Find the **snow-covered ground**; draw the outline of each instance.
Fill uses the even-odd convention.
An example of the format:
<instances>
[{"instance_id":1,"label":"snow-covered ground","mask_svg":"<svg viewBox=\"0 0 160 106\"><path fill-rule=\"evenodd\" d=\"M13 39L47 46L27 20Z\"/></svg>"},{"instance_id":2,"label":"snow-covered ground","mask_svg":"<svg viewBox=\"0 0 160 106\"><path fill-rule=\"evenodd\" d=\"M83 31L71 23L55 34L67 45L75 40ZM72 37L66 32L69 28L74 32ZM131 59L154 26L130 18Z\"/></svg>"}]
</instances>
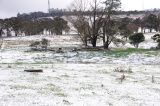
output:
<instances>
[{"instance_id":1,"label":"snow-covered ground","mask_svg":"<svg viewBox=\"0 0 160 106\"><path fill-rule=\"evenodd\" d=\"M0 50L0 94L0 106L69 106L67 105L74 106L159 106L160 102L160 53L158 52L152 54L152 52L146 53L135 53L125 56L116 57L116 56L107 54L107 50L103 52L93 51L68 52L75 47L79 48L81 46L81 42L79 42L79 38L73 35L71 36L63 36L34 36L26 37L10 38L6 38L3 45L2 50ZM53 52L34 52L28 51L29 49L28 45L35 40L40 40L45 37L50 40L50 47L57 49L58 47L62 47L66 53L60 54ZM142 48L149 48L157 45L156 43L149 38L155 34L146 34L146 41L139 46ZM23 71L26 69L43 69L44 73L28 73ZM120 72L115 72L116 68L120 68L124 70L129 70L132 72L124 72L125 80L121 82L120 78L124 74ZM125 47L134 47L131 45L126 43Z\"/></svg>"},{"instance_id":2,"label":"snow-covered ground","mask_svg":"<svg viewBox=\"0 0 160 106\"><path fill-rule=\"evenodd\" d=\"M58 64L36 65L34 64L16 65L13 64L9 66L7 65L1 65L0 72L0 102L1 106L65 106L69 105L74 106L159 106L160 102L160 71L159 73L160 65L141 65L137 66L133 65L124 65L123 68L131 68L133 73L125 73L126 79L121 83L119 78L121 77L122 73L114 72L117 67L122 67L121 65L96 64ZM45 71L42 73L27 73L22 70L30 68L40 68ZM152 75L154 75L154 81L156 82L152 83Z\"/></svg>"}]
</instances>

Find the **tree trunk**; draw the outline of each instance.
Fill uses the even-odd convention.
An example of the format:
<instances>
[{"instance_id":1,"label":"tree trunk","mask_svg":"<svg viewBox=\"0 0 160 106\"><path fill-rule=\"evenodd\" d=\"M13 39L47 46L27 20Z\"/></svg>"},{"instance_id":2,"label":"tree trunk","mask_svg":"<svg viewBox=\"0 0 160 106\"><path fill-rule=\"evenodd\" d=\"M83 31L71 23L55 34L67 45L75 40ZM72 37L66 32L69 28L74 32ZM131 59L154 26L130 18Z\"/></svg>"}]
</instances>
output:
<instances>
[{"instance_id":1,"label":"tree trunk","mask_svg":"<svg viewBox=\"0 0 160 106\"><path fill-rule=\"evenodd\" d=\"M109 49L109 37L107 35L107 39L104 45L104 49Z\"/></svg>"},{"instance_id":2,"label":"tree trunk","mask_svg":"<svg viewBox=\"0 0 160 106\"><path fill-rule=\"evenodd\" d=\"M86 48L88 46L87 39L86 37L84 40L84 44Z\"/></svg>"},{"instance_id":3,"label":"tree trunk","mask_svg":"<svg viewBox=\"0 0 160 106\"><path fill-rule=\"evenodd\" d=\"M96 47L97 37L95 37L97 36L93 37L92 42L92 46L95 47Z\"/></svg>"},{"instance_id":4,"label":"tree trunk","mask_svg":"<svg viewBox=\"0 0 160 106\"><path fill-rule=\"evenodd\" d=\"M11 34L9 29L7 29L7 37L11 37Z\"/></svg>"},{"instance_id":5,"label":"tree trunk","mask_svg":"<svg viewBox=\"0 0 160 106\"><path fill-rule=\"evenodd\" d=\"M86 48L88 45L86 40L84 44Z\"/></svg>"},{"instance_id":6,"label":"tree trunk","mask_svg":"<svg viewBox=\"0 0 160 106\"><path fill-rule=\"evenodd\" d=\"M145 28L143 33L147 33L145 31Z\"/></svg>"},{"instance_id":7,"label":"tree trunk","mask_svg":"<svg viewBox=\"0 0 160 106\"><path fill-rule=\"evenodd\" d=\"M109 44L108 46L107 41L104 46L104 49L109 49Z\"/></svg>"},{"instance_id":8,"label":"tree trunk","mask_svg":"<svg viewBox=\"0 0 160 106\"><path fill-rule=\"evenodd\" d=\"M2 37L3 30L1 28L0 31L0 37Z\"/></svg>"},{"instance_id":9,"label":"tree trunk","mask_svg":"<svg viewBox=\"0 0 160 106\"><path fill-rule=\"evenodd\" d=\"M93 33L92 40L92 46L95 47L96 47L97 37L95 30L96 32L96 20L97 10L96 12L97 8L97 0L95 0L94 3L95 3L94 8L93 21L93 25L92 30L93 28L92 35Z\"/></svg>"},{"instance_id":10,"label":"tree trunk","mask_svg":"<svg viewBox=\"0 0 160 106\"><path fill-rule=\"evenodd\" d=\"M127 42L128 38L126 35L126 38L125 36Z\"/></svg>"},{"instance_id":11,"label":"tree trunk","mask_svg":"<svg viewBox=\"0 0 160 106\"><path fill-rule=\"evenodd\" d=\"M15 36L18 36L18 34L19 33L15 32Z\"/></svg>"},{"instance_id":12,"label":"tree trunk","mask_svg":"<svg viewBox=\"0 0 160 106\"><path fill-rule=\"evenodd\" d=\"M139 47L139 44L137 43L133 45L137 48Z\"/></svg>"},{"instance_id":13,"label":"tree trunk","mask_svg":"<svg viewBox=\"0 0 160 106\"><path fill-rule=\"evenodd\" d=\"M152 31L152 29L150 29L150 34Z\"/></svg>"},{"instance_id":14,"label":"tree trunk","mask_svg":"<svg viewBox=\"0 0 160 106\"><path fill-rule=\"evenodd\" d=\"M103 46L105 46L105 41L106 43L105 38L105 27L103 27Z\"/></svg>"},{"instance_id":15,"label":"tree trunk","mask_svg":"<svg viewBox=\"0 0 160 106\"><path fill-rule=\"evenodd\" d=\"M144 30L144 29L141 25L141 31L143 34Z\"/></svg>"},{"instance_id":16,"label":"tree trunk","mask_svg":"<svg viewBox=\"0 0 160 106\"><path fill-rule=\"evenodd\" d=\"M60 32L60 35L64 34L63 33L62 29Z\"/></svg>"}]
</instances>

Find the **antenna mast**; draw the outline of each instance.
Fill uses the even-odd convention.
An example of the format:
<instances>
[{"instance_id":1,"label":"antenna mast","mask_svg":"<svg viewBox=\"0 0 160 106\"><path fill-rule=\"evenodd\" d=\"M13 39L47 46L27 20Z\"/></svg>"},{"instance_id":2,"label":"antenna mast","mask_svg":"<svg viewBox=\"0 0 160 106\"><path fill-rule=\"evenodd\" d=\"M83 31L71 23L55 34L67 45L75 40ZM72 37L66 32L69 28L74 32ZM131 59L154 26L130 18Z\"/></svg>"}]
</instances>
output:
<instances>
[{"instance_id":1,"label":"antenna mast","mask_svg":"<svg viewBox=\"0 0 160 106\"><path fill-rule=\"evenodd\" d=\"M48 0L48 13L50 13L50 0Z\"/></svg>"}]
</instances>

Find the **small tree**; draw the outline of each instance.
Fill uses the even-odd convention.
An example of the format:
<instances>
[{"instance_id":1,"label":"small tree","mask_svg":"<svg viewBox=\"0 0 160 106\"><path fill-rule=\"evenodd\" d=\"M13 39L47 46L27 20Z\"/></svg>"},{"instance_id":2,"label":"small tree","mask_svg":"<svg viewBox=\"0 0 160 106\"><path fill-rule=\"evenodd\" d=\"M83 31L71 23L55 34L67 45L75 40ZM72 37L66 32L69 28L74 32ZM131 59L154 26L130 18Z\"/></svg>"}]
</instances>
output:
<instances>
[{"instance_id":1,"label":"small tree","mask_svg":"<svg viewBox=\"0 0 160 106\"><path fill-rule=\"evenodd\" d=\"M132 35L134 32L138 32L138 25L135 24L133 20L133 19L126 17L121 20L119 28L121 36L123 36L121 37L126 39L126 42L131 34Z\"/></svg>"},{"instance_id":2,"label":"small tree","mask_svg":"<svg viewBox=\"0 0 160 106\"><path fill-rule=\"evenodd\" d=\"M160 49L160 34L156 34L151 38L158 43L157 48L158 49Z\"/></svg>"},{"instance_id":3,"label":"small tree","mask_svg":"<svg viewBox=\"0 0 160 106\"><path fill-rule=\"evenodd\" d=\"M82 18L77 19L74 23L73 21L73 25L76 29L78 34L82 41L85 46L89 45L88 44L88 40L90 37L89 33L90 35L89 30L91 29L89 25L89 24L86 19L81 17Z\"/></svg>"},{"instance_id":4,"label":"small tree","mask_svg":"<svg viewBox=\"0 0 160 106\"><path fill-rule=\"evenodd\" d=\"M118 34L117 35L118 31L117 21L113 20L109 20L108 24L107 22L108 28L106 25L103 29L103 38L104 36L103 41L104 45L104 49L109 49L109 45L113 42L115 44L119 43L117 42L118 40L117 36Z\"/></svg>"},{"instance_id":5,"label":"small tree","mask_svg":"<svg viewBox=\"0 0 160 106\"><path fill-rule=\"evenodd\" d=\"M117 21L112 19L113 16L116 10L117 11L120 7L121 5L121 1L119 0L105 0L104 5L105 3L105 16L103 24L104 24L103 27L103 39L104 47L105 49L109 49L109 46L114 39L116 39L116 36L118 31L118 27L117 23L118 25Z\"/></svg>"},{"instance_id":6,"label":"small tree","mask_svg":"<svg viewBox=\"0 0 160 106\"><path fill-rule=\"evenodd\" d=\"M69 29L68 22L62 18L60 17L56 17L55 19L54 17L53 24L52 32L53 32L57 35L62 35L62 32L66 30L67 29Z\"/></svg>"},{"instance_id":7,"label":"small tree","mask_svg":"<svg viewBox=\"0 0 160 106\"><path fill-rule=\"evenodd\" d=\"M142 34L144 33L138 33L131 35L129 38L129 39L131 42L130 43L134 45L134 47L138 48L140 43L144 41L145 39L144 35Z\"/></svg>"}]
</instances>

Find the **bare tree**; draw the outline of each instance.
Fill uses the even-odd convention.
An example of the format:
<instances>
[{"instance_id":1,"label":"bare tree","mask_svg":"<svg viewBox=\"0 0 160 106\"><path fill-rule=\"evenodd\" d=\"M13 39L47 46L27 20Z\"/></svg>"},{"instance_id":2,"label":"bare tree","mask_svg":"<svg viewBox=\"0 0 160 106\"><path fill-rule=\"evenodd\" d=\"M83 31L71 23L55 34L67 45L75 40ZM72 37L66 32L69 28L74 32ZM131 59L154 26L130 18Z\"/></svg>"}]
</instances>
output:
<instances>
[{"instance_id":1,"label":"bare tree","mask_svg":"<svg viewBox=\"0 0 160 106\"><path fill-rule=\"evenodd\" d=\"M98 3L98 0L93 0L93 4L91 5L92 9L91 7L92 13L90 16L90 19L92 28L91 37L91 42L93 47L96 47L97 40L98 38L101 34L102 33L101 30L103 23L103 18L105 11L102 5L102 3L100 0Z\"/></svg>"},{"instance_id":2,"label":"bare tree","mask_svg":"<svg viewBox=\"0 0 160 106\"><path fill-rule=\"evenodd\" d=\"M100 1L96 0L92 0L91 2L84 0L75 0L72 5L73 9L71 9L75 12L75 16L71 18L70 19L69 17L70 21L76 29L78 33L78 34L85 45L87 46L88 41L90 41L93 47L96 47L97 40L101 33L100 32L101 27L102 23L102 20L103 14L98 14L100 9L103 8L100 5Z\"/></svg>"},{"instance_id":3,"label":"bare tree","mask_svg":"<svg viewBox=\"0 0 160 106\"><path fill-rule=\"evenodd\" d=\"M87 31L89 27L87 20L85 16L85 11L87 11L87 9L88 1L86 0L74 0L69 9L70 11L74 11L74 14L76 15L67 17L67 19L75 29L75 31L81 39L81 40L85 46L89 45L87 44L88 32L89 31Z\"/></svg>"}]
</instances>

